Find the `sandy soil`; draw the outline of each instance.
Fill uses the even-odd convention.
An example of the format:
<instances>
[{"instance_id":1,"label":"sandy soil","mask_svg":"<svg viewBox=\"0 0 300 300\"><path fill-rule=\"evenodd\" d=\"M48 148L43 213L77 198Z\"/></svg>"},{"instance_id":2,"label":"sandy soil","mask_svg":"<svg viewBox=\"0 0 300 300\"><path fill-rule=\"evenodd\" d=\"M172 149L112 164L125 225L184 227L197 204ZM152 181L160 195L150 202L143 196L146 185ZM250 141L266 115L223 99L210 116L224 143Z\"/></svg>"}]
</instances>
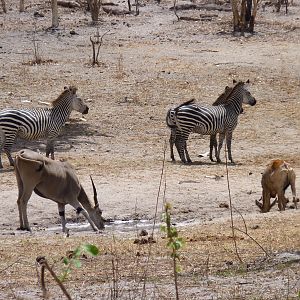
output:
<instances>
[{"instance_id":1,"label":"sandy soil","mask_svg":"<svg viewBox=\"0 0 300 300\"><path fill-rule=\"evenodd\" d=\"M17 10L17 1L13 1L7 14L0 14L0 109L8 107L33 107L41 105L38 101L52 101L58 96L66 85L76 85L80 96L88 103L90 110L84 122L79 113L74 113L57 140L56 159L66 159L74 165L81 180L88 193L93 193L88 177L91 173L96 183L104 216L115 220L154 219L157 204L159 216L165 199L173 204L173 219L178 222L193 222L189 230L203 226L227 226L230 214L228 209L219 206L223 203L228 203L228 188L225 163L218 164L197 156L208 151L209 137L196 135L190 137L188 145L193 164L172 163L169 157L168 139L169 131L165 123L167 109L194 97L198 103L212 103L233 79L251 80L251 93L257 98L257 105L253 107L245 106L234 134L232 149L236 164L228 166L230 188L233 204L251 222L266 222L278 217L287 227L291 219L298 238L288 246L293 250L300 249L299 234L300 219L298 211L290 209L280 214L276 208L262 216L253 202L261 196L260 175L271 158L281 158L291 163L299 178L300 170L299 136L300 132L300 71L299 32L300 5L292 6L288 15L281 13L275 14L269 6L265 12L259 11L255 36L232 37L230 22L232 13L220 11L185 11L179 13L185 16L214 15L211 22L178 22L170 8L172 2L154 3L145 1L140 9L140 15L110 16L102 13L99 28L100 35L105 34L99 56L100 66L94 67L90 66L92 51L89 38L96 33L96 28L90 25L90 16L77 9L60 9L60 30L54 32L46 30L51 24L50 8L39 2L33 5L30 1L25 13L19 14ZM2 157L5 166L0 172L0 182L2 210L0 228L4 246L9 241L6 236L12 233L17 234L16 238L21 242L24 236L15 231L18 225L18 214L16 205L17 189L13 168L9 167L6 157ZM40 230L55 227L59 222L56 205L48 200L44 200L34 195L29 203L28 212L34 236L54 234ZM26 142L18 140L13 151L26 147L44 152L45 141ZM36 40L41 58L49 62L41 65L29 65L33 58L33 40ZM71 222L75 217L75 212L69 207L66 213ZM45 14L42 18L32 17L35 11ZM120 2L118 7L126 9L125 3ZM163 169L161 192L158 194ZM205 299L190 296L186 299ZM300 190L299 179L295 187ZM286 196L292 196L289 189Z\"/></svg>"}]
</instances>

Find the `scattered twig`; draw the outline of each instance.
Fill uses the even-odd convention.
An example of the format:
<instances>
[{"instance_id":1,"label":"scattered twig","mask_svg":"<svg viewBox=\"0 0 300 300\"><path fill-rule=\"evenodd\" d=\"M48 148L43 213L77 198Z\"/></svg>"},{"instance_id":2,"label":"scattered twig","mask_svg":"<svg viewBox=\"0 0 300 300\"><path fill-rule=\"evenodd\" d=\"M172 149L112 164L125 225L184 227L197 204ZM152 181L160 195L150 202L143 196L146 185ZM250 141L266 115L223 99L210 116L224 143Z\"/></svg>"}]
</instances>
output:
<instances>
[{"instance_id":1,"label":"scattered twig","mask_svg":"<svg viewBox=\"0 0 300 300\"><path fill-rule=\"evenodd\" d=\"M21 259L22 258L18 258L18 259L9 265L4 268L5 269L0 270L0 273L2 273L11 267L15 264L19 262Z\"/></svg>"},{"instance_id":2,"label":"scattered twig","mask_svg":"<svg viewBox=\"0 0 300 300\"><path fill-rule=\"evenodd\" d=\"M267 252L260 244L260 243L257 242L251 235L246 232L248 231L244 231L236 227L235 226L235 230L236 230L244 234L250 238L253 242L259 246L266 255L267 257L271 257L270 256Z\"/></svg>"}]
</instances>

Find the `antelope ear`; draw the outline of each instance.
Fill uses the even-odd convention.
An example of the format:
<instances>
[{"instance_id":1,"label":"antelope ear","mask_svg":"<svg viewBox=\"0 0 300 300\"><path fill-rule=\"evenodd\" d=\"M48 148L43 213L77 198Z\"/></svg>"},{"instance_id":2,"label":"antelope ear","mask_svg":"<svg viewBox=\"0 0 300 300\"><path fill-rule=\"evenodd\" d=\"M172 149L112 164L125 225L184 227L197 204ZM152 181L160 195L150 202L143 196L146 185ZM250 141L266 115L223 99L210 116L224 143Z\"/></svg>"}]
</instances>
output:
<instances>
[{"instance_id":1,"label":"antelope ear","mask_svg":"<svg viewBox=\"0 0 300 300\"><path fill-rule=\"evenodd\" d=\"M99 207L99 203L97 198L97 194L96 187L95 186L92 178L90 174L90 178L92 183L94 195L94 199L95 207Z\"/></svg>"}]
</instances>

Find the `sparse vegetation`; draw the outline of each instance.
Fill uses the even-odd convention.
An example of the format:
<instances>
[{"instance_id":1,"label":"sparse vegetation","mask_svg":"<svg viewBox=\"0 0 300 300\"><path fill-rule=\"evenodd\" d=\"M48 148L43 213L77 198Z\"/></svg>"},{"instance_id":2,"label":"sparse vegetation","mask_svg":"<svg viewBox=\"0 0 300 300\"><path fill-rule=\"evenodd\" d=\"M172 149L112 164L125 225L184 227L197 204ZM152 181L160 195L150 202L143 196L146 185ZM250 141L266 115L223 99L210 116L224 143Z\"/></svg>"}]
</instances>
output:
<instances>
[{"instance_id":1,"label":"sparse vegetation","mask_svg":"<svg viewBox=\"0 0 300 300\"><path fill-rule=\"evenodd\" d=\"M0 109L42 106L53 101L64 86L77 85L83 100L88 102L90 110L84 122L80 113L73 113L58 139L57 159L67 160L75 167L78 177L89 194L93 190L87 175L92 174L99 191L99 202L106 220L111 220L103 232L93 233L85 222L77 224L76 212L67 207L66 215L70 231L68 235L62 234L56 203L33 194L28 204L32 233L18 231L17 187L14 172L7 159L3 158L4 170L0 172L0 196L2 207L0 227L0 297L9 300L42 298L40 266L36 264L36 257L42 254L57 277L70 267L69 275L63 282L54 278L49 270L45 270L45 286L51 299L65 299L60 282L72 299L168 300L177 298L173 279L176 273L179 299L202 299L205 294L208 299L229 300L233 299L262 300L278 299L300 300L299 264L299 210L291 209L289 201L286 211L280 213L275 206L270 213L262 214L254 203L261 195L261 173L270 159L281 158L293 165L296 175L296 189L299 194L300 155L298 139L300 126L299 93L299 5L289 6L289 14L275 12L274 6L266 6L255 23L256 35L232 36L232 13L229 1L201 1L193 4L200 8L179 10L178 15L199 20L192 23L181 19L178 23L172 11L173 0L140 2L138 18L128 13L127 2L106 2L107 12L100 10L101 23L91 27L91 15L79 7L59 7L59 29L47 30L51 22L51 1L25 1L25 13L19 13L19 0L6 1L7 14L0 12L1 41L0 46ZM210 162L208 157L197 157L209 150L209 139L200 135L193 135L188 143L196 163L185 166L166 158L162 169L162 147L169 133L165 123L166 110L194 97L197 103L211 104L233 79L252 80L251 92L256 97L258 105L252 109L247 108L239 118L239 127L234 136L234 153L236 164L228 164L230 181L234 224L230 222L225 165ZM185 243L178 251L181 271L174 273L173 248L167 247L170 238L159 230L159 224L153 225L163 212L165 202L172 202L170 228L174 227ZM114 33L104 37L98 58L101 67L91 67L92 55L90 35L94 41L97 27L101 35L108 31ZM79 246L86 243L95 245L100 253L94 257L83 255L74 259L68 256ZM25 142L19 138L13 152L24 147L45 153L44 140ZM47 57L53 59L53 63L36 65L27 61L36 61L34 51L43 63ZM165 189L157 192L158 182L165 182ZM233 244L233 229L237 250L242 262L237 257ZM33 51L33 32L38 50ZM291 199L291 193L288 188L285 195ZM111 7L122 14L113 14ZM98 49L95 43L95 61ZM235 207L245 220L235 212ZM157 203L158 213L153 211Z\"/></svg>"}]
</instances>

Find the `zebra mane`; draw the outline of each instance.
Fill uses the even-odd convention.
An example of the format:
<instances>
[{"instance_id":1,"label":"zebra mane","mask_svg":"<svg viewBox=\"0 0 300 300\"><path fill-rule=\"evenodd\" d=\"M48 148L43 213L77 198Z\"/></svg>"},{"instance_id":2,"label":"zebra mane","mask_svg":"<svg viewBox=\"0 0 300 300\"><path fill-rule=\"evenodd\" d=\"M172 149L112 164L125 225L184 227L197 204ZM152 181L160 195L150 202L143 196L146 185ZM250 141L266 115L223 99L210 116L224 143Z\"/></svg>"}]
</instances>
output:
<instances>
[{"instance_id":1,"label":"zebra mane","mask_svg":"<svg viewBox=\"0 0 300 300\"><path fill-rule=\"evenodd\" d=\"M56 100L52 101L52 103L51 103L53 107L54 107L59 104L59 103L65 99L66 95L70 93L75 94L77 90L78 89L74 86L69 86L71 87L64 87L64 91L60 94Z\"/></svg>"},{"instance_id":2,"label":"zebra mane","mask_svg":"<svg viewBox=\"0 0 300 300\"><path fill-rule=\"evenodd\" d=\"M225 90L217 99L212 105L215 106L217 106L221 104L225 104L227 102L228 98L228 97L230 94L233 88L233 87L226 86Z\"/></svg>"},{"instance_id":3,"label":"zebra mane","mask_svg":"<svg viewBox=\"0 0 300 300\"><path fill-rule=\"evenodd\" d=\"M212 105L215 106L222 104L227 104L229 99L233 93L234 93L237 88L245 84L243 81L240 81L239 83L238 81L234 87L226 87L225 90L217 99Z\"/></svg>"}]
</instances>

